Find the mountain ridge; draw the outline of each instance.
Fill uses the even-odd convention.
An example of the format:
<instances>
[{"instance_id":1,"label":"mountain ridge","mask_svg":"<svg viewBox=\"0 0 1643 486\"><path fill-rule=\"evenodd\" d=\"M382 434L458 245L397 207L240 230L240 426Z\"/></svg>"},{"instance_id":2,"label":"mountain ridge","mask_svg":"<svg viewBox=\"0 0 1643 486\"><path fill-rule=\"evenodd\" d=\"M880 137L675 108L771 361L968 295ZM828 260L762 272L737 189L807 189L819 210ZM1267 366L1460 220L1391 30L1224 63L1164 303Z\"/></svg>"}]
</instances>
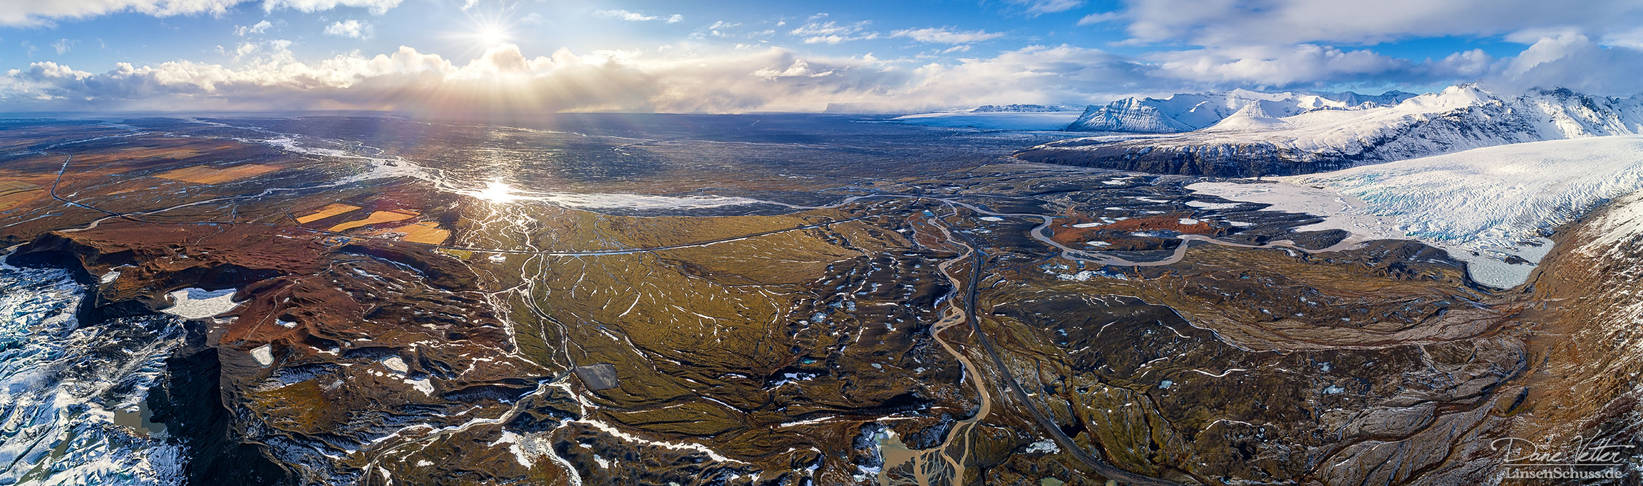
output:
<instances>
[{"instance_id":1,"label":"mountain ridge","mask_svg":"<svg viewBox=\"0 0 1643 486\"><path fill-rule=\"evenodd\" d=\"M1216 123L1193 131L1152 136L1096 136L1051 142L1016 152L1017 158L1030 161L1160 173L1221 176L1289 175L1337 169L1362 164L1392 161L1489 146L1536 141L1643 133L1643 95L1620 98L1587 95L1563 88L1529 90L1517 96L1502 96L1472 84L1461 84L1437 92L1408 97L1393 105L1363 105L1350 109L1316 109L1285 116L1268 111L1268 104L1219 118Z\"/></svg>"},{"instance_id":2,"label":"mountain ridge","mask_svg":"<svg viewBox=\"0 0 1643 486\"><path fill-rule=\"evenodd\" d=\"M1140 133L1171 133L1192 131L1209 127L1248 106L1258 105L1260 111L1278 116L1290 116L1316 110L1352 110L1400 102L1416 95L1399 91L1389 91L1380 95L1362 95L1354 92L1316 93L1287 91L1270 93L1241 89L1234 90L1175 94L1166 98L1130 97L1116 100L1105 105L1089 105L1081 116L1067 127L1068 131L1129 132Z\"/></svg>"}]
</instances>

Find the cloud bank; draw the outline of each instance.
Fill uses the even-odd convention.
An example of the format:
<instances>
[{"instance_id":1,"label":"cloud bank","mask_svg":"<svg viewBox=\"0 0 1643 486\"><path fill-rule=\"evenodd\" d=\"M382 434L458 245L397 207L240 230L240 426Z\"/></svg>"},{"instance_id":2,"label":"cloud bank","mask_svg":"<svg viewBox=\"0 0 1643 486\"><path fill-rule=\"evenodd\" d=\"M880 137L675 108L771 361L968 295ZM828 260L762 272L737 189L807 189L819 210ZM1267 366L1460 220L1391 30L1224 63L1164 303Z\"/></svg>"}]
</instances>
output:
<instances>
[{"instance_id":1,"label":"cloud bank","mask_svg":"<svg viewBox=\"0 0 1643 486\"><path fill-rule=\"evenodd\" d=\"M1008 103L1098 104L1117 97L1229 88L1333 90L1358 86L1430 86L1471 80L1507 93L1532 87L1565 87L1596 94L1625 96L1643 92L1643 29L1643 4L1632 0L1596 0L1567 6L1526 0L1392 0L1373 9L1312 0L1262 0L1254 3L1213 0L1134 0L1117 9L1095 12L1080 0L1009 0L1004 5L1014 16L1065 16L1068 28L1107 29L1127 35L1115 50L1067 45L1022 45L1023 32L940 26L882 26L866 20L837 20L824 13L764 26L761 43L784 30L794 47L704 46L664 51L526 53L511 45L497 46L472 59L451 59L406 46L380 54L352 52L321 59L296 59L287 40L263 40L270 32L295 30L287 22L235 26L233 45L219 48L224 64L183 60L144 65L74 66L43 60L0 72L0 104L10 111L351 109L447 112L651 111L683 112L818 111L831 108L861 111L913 111ZM313 13L347 6L380 14L401 4L397 0L0 0L0 25L35 25L120 12L159 16L219 14L240 4ZM1423 60L1380 53L1383 41L1468 36L1523 45L1522 53L1501 57L1473 48ZM392 29L362 19L328 16L321 24L325 35L362 40ZM603 9L582 11L593 18L659 25L684 22L682 14ZM731 36L739 23L721 20L693 31L696 40ZM879 59L864 48L893 43L925 50ZM65 38L46 46L61 55L90 48ZM803 51L837 52L855 47L856 55L817 55ZM1022 47L996 50L1007 41Z\"/></svg>"},{"instance_id":2,"label":"cloud bank","mask_svg":"<svg viewBox=\"0 0 1643 486\"><path fill-rule=\"evenodd\" d=\"M1382 0L1372 4L1307 0L1266 0L1246 2L1191 0L1128 0L1126 8L1112 14L1129 22L1126 29L1136 42L1184 42L1196 45L1280 45L1321 42L1370 44L1408 38L1446 36L1492 36L1548 28L1574 29L1596 35L1636 28L1643 4L1634 0L1586 0L1578 2L1550 2L1539 0Z\"/></svg>"},{"instance_id":3,"label":"cloud bank","mask_svg":"<svg viewBox=\"0 0 1643 486\"><path fill-rule=\"evenodd\" d=\"M288 50L289 42L244 43L235 53L246 60L233 65L178 61L139 66L123 62L104 72L91 72L52 62L38 62L0 74L0 102L14 110L174 110L359 109L440 113L485 112L618 111L699 112L814 111L844 107L854 111L910 111L1003 103L1094 103L1132 94L1157 94L1237 86L1302 87L1372 79L1479 80L1496 89L1561 86L1602 94L1635 94L1635 72L1643 72L1643 49L1606 45L1579 34L1559 34L1538 39L1518 57L1495 59L1480 51L1460 52L1443 59L1415 63L1370 52L1306 44L1289 47L1255 47L1227 50L1184 50L1139 59L1075 46L1028 46L989 57L922 63L861 57L808 56L782 48L683 57L657 55L556 52L548 56L528 56L513 45L496 46L474 59L460 62L407 47L378 55L344 54L314 62L298 61ZM339 36L355 31L344 21Z\"/></svg>"}]
</instances>

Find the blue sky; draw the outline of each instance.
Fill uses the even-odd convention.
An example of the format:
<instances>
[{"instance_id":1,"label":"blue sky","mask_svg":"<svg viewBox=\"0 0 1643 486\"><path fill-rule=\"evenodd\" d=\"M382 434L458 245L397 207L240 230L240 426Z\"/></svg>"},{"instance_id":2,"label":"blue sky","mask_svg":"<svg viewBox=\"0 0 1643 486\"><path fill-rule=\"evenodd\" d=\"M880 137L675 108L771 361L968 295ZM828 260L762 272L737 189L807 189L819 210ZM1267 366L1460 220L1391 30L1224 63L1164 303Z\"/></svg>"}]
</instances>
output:
<instances>
[{"instance_id":1,"label":"blue sky","mask_svg":"<svg viewBox=\"0 0 1643 486\"><path fill-rule=\"evenodd\" d=\"M1146 2L1091 0L593 2L454 0L59 0L0 3L0 100L14 110L216 109L337 108L413 110L500 109L555 111L816 111L832 106L868 111L913 111L989 103L1097 103L1124 96L1227 88L1384 91L1430 91L1452 83L1476 81L1499 91L1557 85L1603 94L1626 95L1643 91L1630 73L1643 66L1643 9L1638 2L1598 0L1571 6L1517 0L1385 1L1371 9L1319 0L1157 0Z\"/></svg>"},{"instance_id":2,"label":"blue sky","mask_svg":"<svg viewBox=\"0 0 1643 486\"><path fill-rule=\"evenodd\" d=\"M481 2L464 10L464 2L409 0L376 16L367 7L339 7L317 13L285 8L269 11L256 2L238 4L217 15L204 14L158 17L129 11L80 19L56 19L42 25L0 28L0 59L15 61L52 61L73 65L111 65L116 62L155 63L179 59L233 61L216 50L216 46L232 47L244 41L235 28L270 21L264 37L293 40L292 51L303 56L329 56L353 51L388 52L403 44L451 58L475 55L473 43L462 37L483 23L508 25L512 41L528 52L551 52L563 47L575 51L651 49L664 44L686 41L706 46L767 45L801 45L810 53L847 56L873 52L878 57L934 57L947 58L988 56L1029 43L1103 45L1123 40L1122 26L1113 23L1079 26L1075 23L1087 13L1115 10L1116 4L1093 2L1061 12L1039 13L1022 4L968 1L926 2L849 1L806 5L795 2L743 1L704 2L686 7L677 2L641 1L599 4L575 2ZM890 37L894 31L932 27L1003 35L996 39L972 43L962 52L940 53L951 46L924 44L906 37ZM853 37L877 33L877 37L805 44L806 35L792 32L807 23L859 31ZM372 26L369 38L352 38L326 34L324 29L337 21L355 20ZM625 20L618 12L636 13L656 20ZM1114 52L1144 52L1141 46L1114 46ZM52 46L66 39L70 46L62 53Z\"/></svg>"}]
</instances>

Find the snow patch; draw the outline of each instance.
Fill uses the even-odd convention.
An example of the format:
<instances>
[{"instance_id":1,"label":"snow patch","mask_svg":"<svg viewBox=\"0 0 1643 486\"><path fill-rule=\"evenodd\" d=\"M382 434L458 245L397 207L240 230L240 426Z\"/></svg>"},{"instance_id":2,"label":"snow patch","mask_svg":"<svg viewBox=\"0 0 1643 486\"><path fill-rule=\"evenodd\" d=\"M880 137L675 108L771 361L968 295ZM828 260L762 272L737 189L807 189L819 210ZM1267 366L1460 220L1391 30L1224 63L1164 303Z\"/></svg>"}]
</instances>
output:
<instances>
[{"instance_id":1,"label":"snow patch","mask_svg":"<svg viewBox=\"0 0 1643 486\"><path fill-rule=\"evenodd\" d=\"M398 356L390 356L382 360L381 363L390 370L400 374L405 374L410 370L403 359Z\"/></svg>"},{"instance_id":2,"label":"snow patch","mask_svg":"<svg viewBox=\"0 0 1643 486\"><path fill-rule=\"evenodd\" d=\"M1121 280L1128 280L1128 277L1122 274L1109 272L1102 270L1084 270L1071 274L1057 274L1057 279L1065 281L1076 281L1081 282L1088 281L1094 278L1107 278Z\"/></svg>"},{"instance_id":3,"label":"snow patch","mask_svg":"<svg viewBox=\"0 0 1643 486\"><path fill-rule=\"evenodd\" d=\"M1226 203L1216 203L1201 201L1190 201L1185 204L1192 207L1209 210L1221 210L1230 209L1238 206L1243 203L1234 202Z\"/></svg>"},{"instance_id":4,"label":"snow patch","mask_svg":"<svg viewBox=\"0 0 1643 486\"><path fill-rule=\"evenodd\" d=\"M420 379L405 379L404 381L415 389L421 392L425 395L431 396L435 390L428 378L425 377Z\"/></svg>"},{"instance_id":5,"label":"snow patch","mask_svg":"<svg viewBox=\"0 0 1643 486\"><path fill-rule=\"evenodd\" d=\"M219 290L207 290L196 288L188 288L168 293L174 304L170 307L160 310L160 312L173 315L187 319L204 319L223 314L238 306L232 299L236 291L232 288Z\"/></svg>"},{"instance_id":6,"label":"snow patch","mask_svg":"<svg viewBox=\"0 0 1643 486\"><path fill-rule=\"evenodd\" d=\"M264 367L270 366L273 362L273 358L270 344L265 344L251 350L250 354L255 361L260 365Z\"/></svg>"},{"instance_id":7,"label":"snow patch","mask_svg":"<svg viewBox=\"0 0 1643 486\"><path fill-rule=\"evenodd\" d=\"M1029 444L1023 451L1023 453L1030 454L1052 454L1061 452L1059 446L1053 441L1049 439L1042 439Z\"/></svg>"},{"instance_id":8,"label":"snow patch","mask_svg":"<svg viewBox=\"0 0 1643 486\"><path fill-rule=\"evenodd\" d=\"M692 451L703 454L713 461L724 463L746 464L744 462L726 457L714 450L700 444L685 442L670 442L645 439L620 430L600 421L585 418L573 422L587 425L604 433L622 440L643 445L674 450Z\"/></svg>"}]
</instances>

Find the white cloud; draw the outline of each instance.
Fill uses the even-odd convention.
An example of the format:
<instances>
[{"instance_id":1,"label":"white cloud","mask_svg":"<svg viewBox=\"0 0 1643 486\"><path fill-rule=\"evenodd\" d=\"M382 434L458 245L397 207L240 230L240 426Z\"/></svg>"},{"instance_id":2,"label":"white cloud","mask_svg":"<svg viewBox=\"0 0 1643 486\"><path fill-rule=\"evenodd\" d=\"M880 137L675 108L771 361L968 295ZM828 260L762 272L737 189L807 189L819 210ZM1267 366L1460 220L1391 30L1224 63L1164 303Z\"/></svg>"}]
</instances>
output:
<instances>
[{"instance_id":1,"label":"white cloud","mask_svg":"<svg viewBox=\"0 0 1643 486\"><path fill-rule=\"evenodd\" d=\"M604 9L593 11L594 16L617 19L632 22L643 22L661 20L667 23L677 23L683 20L682 14L673 14L666 17L648 15L638 12L621 9Z\"/></svg>"},{"instance_id":2,"label":"white cloud","mask_svg":"<svg viewBox=\"0 0 1643 486\"><path fill-rule=\"evenodd\" d=\"M226 12L229 7L243 0L19 0L0 1L0 25L40 25L55 19L72 19L92 17L111 13L128 11L161 17L192 14L208 14L219 15Z\"/></svg>"},{"instance_id":3,"label":"white cloud","mask_svg":"<svg viewBox=\"0 0 1643 486\"><path fill-rule=\"evenodd\" d=\"M1603 36L1602 43L1606 45L1623 47L1627 47L1635 49L1643 49L1643 26L1628 31L1614 32L1610 33Z\"/></svg>"},{"instance_id":4,"label":"white cloud","mask_svg":"<svg viewBox=\"0 0 1643 486\"><path fill-rule=\"evenodd\" d=\"M91 73L49 63L38 63L0 75L0 103L19 109L41 108L150 109L388 109L431 112L502 111L522 112L612 110L689 112L816 111L835 103L870 109L914 109L970 103L1092 101L1094 97L1161 84L1145 77L1147 68L1099 51L1068 47L1035 47L1011 51L989 59L973 59L911 67L900 61L885 61L870 57L810 57L779 48L681 57L673 53L607 52L578 55L562 49L550 56L528 57L511 45L499 46L464 64L406 47L376 56L345 54L315 62L296 62L283 42L265 47L251 47L247 54L261 56L234 66L182 61L140 66L123 63L104 73Z\"/></svg>"},{"instance_id":5,"label":"white cloud","mask_svg":"<svg viewBox=\"0 0 1643 486\"><path fill-rule=\"evenodd\" d=\"M1447 36L1490 36L1536 28L1573 27L1592 34L1635 28L1643 17L1643 4L1634 0L1592 0L1580 2L1548 2L1541 0L1383 0L1371 6L1357 3L1308 0L1268 0L1257 2L1186 0L1129 1L1124 17L1130 19L1129 32L1139 42L1165 42L1182 41L1204 46L1249 45L1284 45L1300 43L1375 43L1414 37Z\"/></svg>"},{"instance_id":6,"label":"white cloud","mask_svg":"<svg viewBox=\"0 0 1643 486\"><path fill-rule=\"evenodd\" d=\"M359 39L367 39L373 36L374 28L370 23L360 21L353 19L342 20L335 22L325 28L324 33L328 35Z\"/></svg>"},{"instance_id":7,"label":"white cloud","mask_svg":"<svg viewBox=\"0 0 1643 486\"><path fill-rule=\"evenodd\" d=\"M1563 33L1540 38L1517 56L1496 62L1493 72L1483 77L1484 84L1501 89L1514 90L1535 87L1547 88L1562 87L1584 92L1616 96L1634 95L1643 92L1643 83L1636 73L1643 73L1643 50L1623 45L1604 45L1581 34Z\"/></svg>"},{"instance_id":8,"label":"white cloud","mask_svg":"<svg viewBox=\"0 0 1643 486\"><path fill-rule=\"evenodd\" d=\"M277 9L286 8L307 12L315 12L329 10L339 7L353 7L366 9L373 14L380 15L400 4L402 0L263 0L263 8L267 11L272 11Z\"/></svg>"},{"instance_id":9,"label":"white cloud","mask_svg":"<svg viewBox=\"0 0 1643 486\"><path fill-rule=\"evenodd\" d=\"M1445 57L1442 61L1436 64L1434 71L1441 76L1459 79L1476 79L1486 73L1496 61L1493 57L1480 49L1473 49L1468 51L1457 52Z\"/></svg>"},{"instance_id":10,"label":"white cloud","mask_svg":"<svg viewBox=\"0 0 1643 486\"><path fill-rule=\"evenodd\" d=\"M261 20L255 24L248 26L236 26L235 31L236 36L244 37L244 36L264 33L273 26L268 20Z\"/></svg>"},{"instance_id":11,"label":"white cloud","mask_svg":"<svg viewBox=\"0 0 1643 486\"><path fill-rule=\"evenodd\" d=\"M1409 71L1412 65L1404 60L1389 57L1367 50L1343 50L1333 47L1305 44L1284 47L1252 47L1211 50L1205 49L1160 53L1153 56L1164 73L1170 77L1216 84L1248 84L1274 86L1347 79Z\"/></svg>"},{"instance_id":12,"label":"white cloud","mask_svg":"<svg viewBox=\"0 0 1643 486\"><path fill-rule=\"evenodd\" d=\"M132 12L159 17L202 14L222 15L231 7L252 0L0 0L0 25L43 25L59 19L80 19L121 12ZM286 8L309 12L328 10L338 7L355 7L364 8L376 14L381 14L399 5L402 0L262 0L263 8L268 11Z\"/></svg>"},{"instance_id":13,"label":"white cloud","mask_svg":"<svg viewBox=\"0 0 1643 486\"><path fill-rule=\"evenodd\" d=\"M925 43L958 44L965 44L994 39L1002 37L1003 33L987 32L983 30L967 31L957 31L946 28L923 28L919 29L907 29L894 31L889 37L902 37Z\"/></svg>"},{"instance_id":14,"label":"white cloud","mask_svg":"<svg viewBox=\"0 0 1643 486\"><path fill-rule=\"evenodd\" d=\"M1061 12L1074 9L1083 5L1083 0L1010 0L1010 2L1025 7L1027 13L1031 15L1037 15Z\"/></svg>"},{"instance_id":15,"label":"white cloud","mask_svg":"<svg viewBox=\"0 0 1643 486\"><path fill-rule=\"evenodd\" d=\"M805 44L837 44L848 41L877 39L881 34L867 30L868 21L845 24L840 24L833 21L825 21L813 20L788 32L794 36L800 37ZM824 13L812 18L817 19L825 17Z\"/></svg>"},{"instance_id":16,"label":"white cloud","mask_svg":"<svg viewBox=\"0 0 1643 486\"><path fill-rule=\"evenodd\" d=\"M741 25L740 23L717 20L706 28L706 34L715 37L720 37L722 38L731 36L729 29L735 28ZM700 37L700 35L695 35L695 37Z\"/></svg>"},{"instance_id":17,"label":"white cloud","mask_svg":"<svg viewBox=\"0 0 1643 486\"><path fill-rule=\"evenodd\" d=\"M960 105L1011 103L1085 103L1103 101L1144 90L1176 90L1184 87L1182 83L1157 77L1155 68L1128 58L1093 49L1063 45L1054 47L1032 46L1001 53L995 57L983 59L963 59L956 63L930 63L916 69L917 85L904 96L929 104L938 104L944 95L950 104L955 100L964 100Z\"/></svg>"},{"instance_id":18,"label":"white cloud","mask_svg":"<svg viewBox=\"0 0 1643 486\"><path fill-rule=\"evenodd\" d=\"M61 38L51 44L58 55L65 54L71 50L76 41L65 38Z\"/></svg>"},{"instance_id":19,"label":"white cloud","mask_svg":"<svg viewBox=\"0 0 1643 486\"><path fill-rule=\"evenodd\" d=\"M1075 25L1082 26L1092 25L1119 20L1123 17L1119 12L1100 12L1086 15L1077 21Z\"/></svg>"},{"instance_id":20,"label":"white cloud","mask_svg":"<svg viewBox=\"0 0 1643 486\"><path fill-rule=\"evenodd\" d=\"M1097 103L1123 96L1246 86L1314 88L1353 83L1379 84L1483 79L1493 87L1563 86L1607 95L1638 91L1635 72L1643 72L1643 51L1599 42L1578 34L1558 34L1538 39L1520 56L1497 59L1480 50L1458 52L1437 60L1413 61L1384 56L1367 49L1347 49L1311 44L1183 50L1131 57L1075 46L1031 46L982 57L923 63L909 59L813 56L779 48L742 48L702 52L703 47L684 44L668 49L574 53L563 49L546 56L528 56L513 45L498 46L473 59L460 61L406 47L374 56L349 53L315 61L297 61L287 41L245 42L224 51L235 59L228 65L179 60L151 65L119 64L105 72L89 72L45 61L0 73L0 105L17 110L383 109L428 112L664 111L680 112L813 111L837 105L872 111L904 111L1004 103ZM866 35L865 27L822 23L803 35ZM952 44L948 53L961 53L968 44Z\"/></svg>"}]
</instances>

